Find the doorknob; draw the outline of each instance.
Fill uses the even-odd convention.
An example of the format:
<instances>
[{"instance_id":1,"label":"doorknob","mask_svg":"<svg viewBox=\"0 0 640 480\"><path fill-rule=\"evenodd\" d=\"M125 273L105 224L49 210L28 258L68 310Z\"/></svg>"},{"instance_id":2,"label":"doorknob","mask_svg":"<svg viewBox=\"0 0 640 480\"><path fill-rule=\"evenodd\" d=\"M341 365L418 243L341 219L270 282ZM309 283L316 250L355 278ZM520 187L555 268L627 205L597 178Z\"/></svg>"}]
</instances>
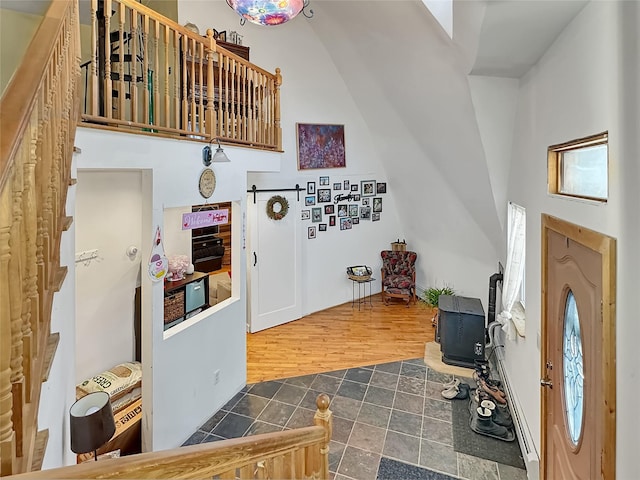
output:
<instances>
[{"instance_id":1,"label":"doorknob","mask_svg":"<svg viewBox=\"0 0 640 480\"><path fill-rule=\"evenodd\" d=\"M553 382L547 379L541 379L540 381L540 385L544 387L554 388L553 387Z\"/></svg>"}]
</instances>

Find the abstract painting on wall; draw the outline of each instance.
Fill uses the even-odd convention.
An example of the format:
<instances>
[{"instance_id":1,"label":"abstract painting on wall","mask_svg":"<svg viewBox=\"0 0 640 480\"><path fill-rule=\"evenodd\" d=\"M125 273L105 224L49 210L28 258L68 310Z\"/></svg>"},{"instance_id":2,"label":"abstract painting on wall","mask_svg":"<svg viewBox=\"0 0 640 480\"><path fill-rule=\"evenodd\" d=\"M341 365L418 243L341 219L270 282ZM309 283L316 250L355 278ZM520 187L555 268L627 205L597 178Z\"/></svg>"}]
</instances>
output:
<instances>
[{"instance_id":1,"label":"abstract painting on wall","mask_svg":"<svg viewBox=\"0 0 640 480\"><path fill-rule=\"evenodd\" d=\"M344 125L320 124L306 124L298 123L297 128L298 150L298 170L318 169L327 168L339 168L346 167L344 129Z\"/></svg>"}]
</instances>

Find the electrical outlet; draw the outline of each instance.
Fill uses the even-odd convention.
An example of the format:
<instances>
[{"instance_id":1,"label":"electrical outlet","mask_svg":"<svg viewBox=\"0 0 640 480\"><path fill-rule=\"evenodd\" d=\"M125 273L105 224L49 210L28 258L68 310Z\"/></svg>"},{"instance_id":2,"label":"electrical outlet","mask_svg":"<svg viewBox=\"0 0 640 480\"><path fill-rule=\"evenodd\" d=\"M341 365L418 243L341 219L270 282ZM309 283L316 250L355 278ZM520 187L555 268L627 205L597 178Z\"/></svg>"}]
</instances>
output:
<instances>
[{"instance_id":1,"label":"electrical outlet","mask_svg":"<svg viewBox=\"0 0 640 480\"><path fill-rule=\"evenodd\" d=\"M218 369L219 370L215 370L213 374L213 384L216 385L219 383L220 379L220 370Z\"/></svg>"}]
</instances>

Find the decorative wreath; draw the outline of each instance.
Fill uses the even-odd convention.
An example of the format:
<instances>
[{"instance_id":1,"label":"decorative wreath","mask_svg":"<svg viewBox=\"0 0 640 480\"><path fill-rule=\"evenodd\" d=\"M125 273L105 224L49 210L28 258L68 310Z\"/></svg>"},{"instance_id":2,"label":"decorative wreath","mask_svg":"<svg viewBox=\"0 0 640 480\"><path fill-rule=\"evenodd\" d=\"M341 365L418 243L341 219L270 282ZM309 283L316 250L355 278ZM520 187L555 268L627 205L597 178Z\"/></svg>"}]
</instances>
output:
<instances>
[{"instance_id":1,"label":"decorative wreath","mask_svg":"<svg viewBox=\"0 0 640 480\"><path fill-rule=\"evenodd\" d=\"M287 199L278 195L276 195L271 197L268 201L266 206L266 210L267 216L271 219L276 220L280 220L286 216L288 212L289 207L289 203ZM274 207L277 203L280 207L278 212L274 212Z\"/></svg>"}]
</instances>

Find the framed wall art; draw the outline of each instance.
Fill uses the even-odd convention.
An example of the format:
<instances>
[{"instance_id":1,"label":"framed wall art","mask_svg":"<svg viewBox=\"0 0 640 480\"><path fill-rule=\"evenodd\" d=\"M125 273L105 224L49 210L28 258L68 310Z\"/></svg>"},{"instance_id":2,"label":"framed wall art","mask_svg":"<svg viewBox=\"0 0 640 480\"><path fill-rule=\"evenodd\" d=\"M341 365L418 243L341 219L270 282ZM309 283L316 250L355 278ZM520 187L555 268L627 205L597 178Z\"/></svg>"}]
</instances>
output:
<instances>
[{"instance_id":1,"label":"framed wall art","mask_svg":"<svg viewBox=\"0 0 640 480\"><path fill-rule=\"evenodd\" d=\"M340 230L343 230L352 229L352 219L349 217L342 217L344 218L340 218Z\"/></svg>"},{"instance_id":2,"label":"framed wall art","mask_svg":"<svg viewBox=\"0 0 640 480\"><path fill-rule=\"evenodd\" d=\"M298 163L298 169L301 170L331 168L341 168L346 167L345 148L344 125L320 124L309 124L297 123Z\"/></svg>"},{"instance_id":3,"label":"framed wall art","mask_svg":"<svg viewBox=\"0 0 640 480\"><path fill-rule=\"evenodd\" d=\"M350 186L350 184L349 180L344 180L343 183L343 189L345 190L349 190Z\"/></svg>"},{"instance_id":4,"label":"framed wall art","mask_svg":"<svg viewBox=\"0 0 640 480\"><path fill-rule=\"evenodd\" d=\"M331 215L329 218L329 226L335 226L336 224L336 217L335 215Z\"/></svg>"},{"instance_id":5,"label":"framed wall art","mask_svg":"<svg viewBox=\"0 0 640 480\"><path fill-rule=\"evenodd\" d=\"M315 196L305 196L305 206L309 206L314 205L316 204L316 200Z\"/></svg>"},{"instance_id":6,"label":"framed wall art","mask_svg":"<svg viewBox=\"0 0 640 480\"><path fill-rule=\"evenodd\" d=\"M378 212L376 213L382 212L382 198L380 197L377 197L373 198L373 212Z\"/></svg>"},{"instance_id":7,"label":"framed wall art","mask_svg":"<svg viewBox=\"0 0 640 480\"><path fill-rule=\"evenodd\" d=\"M308 227L308 239L315 239L316 237L316 226L312 226Z\"/></svg>"},{"instance_id":8,"label":"framed wall art","mask_svg":"<svg viewBox=\"0 0 640 480\"><path fill-rule=\"evenodd\" d=\"M341 190L342 188L342 184L339 182L335 183L333 183L333 189L336 190Z\"/></svg>"},{"instance_id":9,"label":"framed wall art","mask_svg":"<svg viewBox=\"0 0 640 480\"><path fill-rule=\"evenodd\" d=\"M326 223L322 223L318 225L319 229L319 231L326 231L327 229L327 225Z\"/></svg>"},{"instance_id":10,"label":"framed wall art","mask_svg":"<svg viewBox=\"0 0 640 480\"><path fill-rule=\"evenodd\" d=\"M320 176L319 179L319 185L324 186L328 186L329 184L329 176Z\"/></svg>"},{"instance_id":11,"label":"framed wall art","mask_svg":"<svg viewBox=\"0 0 640 480\"><path fill-rule=\"evenodd\" d=\"M380 213L376 212L372 213L372 220L373 222L381 220L380 219Z\"/></svg>"},{"instance_id":12,"label":"framed wall art","mask_svg":"<svg viewBox=\"0 0 640 480\"><path fill-rule=\"evenodd\" d=\"M312 219L311 217L312 222L321 222L322 220L322 208L320 207L315 207L313 208L312 209Z\"/></svg>"},{"instance_id":13,"label":"framed wall art","mask_svg":"<svg viewBox=\"0 0 640 480\"><path fill-rule=\"evenodd\" d=\"M386 193L386 186L387 188L386 182L378 182L376 185L376 193L378 194L382 194Z\"/></svg>"},{"instance_id":14,"label":"framed wall art","mask_svg":"<svg viewBox=\"0 0 640 480\"><path fill-rule=\"evenodd\" d=\"M301 213L301 218L302 220L306 220L310 219L310 210L302 210Z\"/></svg>"},{"instance_id":15,"label":"framed wall art","mask_svg":"<svg viewBox=\"0 0 640 480\"><path fill-rule=\"evenodd\" d=\"M375 180L365 180L361 181L361 192L360 192L363 197L366 196L374 196L376 193L376 184Z\"/></svg>"},{"instance_id":16,"label":"framed wall art","mask_svg":"<svg viewBox=\"0 0 640 480\"><path fill-rule=\"evenodd\" d=\"M350 204L349 207L349 216L352 217L357 217L358 215L358 208L359 208L357 204Z\"/></svg>"},{"instance_id":17,"label":"framed wall art","mask_svg":"<svg viewBox=\"0 0 640 480\"><path fill-rule=\"evenodd\" d=\"M310 195L314 195L316 192L316 186L315 182L309 181L311 182L307 182L307 194Z\"/></svg>"},{"instance_id":18,"label":"framed wall art","mask_svg":"<svg viewBox=\"0 0 640 480\"><path fill-rule=\"evenodd\" d=\"M353 217L351 218L352 224L352 225L356 225L359 224L359 217Z\"/></svg>"},{"instance_id":19,"label":"framed wall art","mask_svg":"<svg viewBox=\"0 0 640 480\"><path fill-rule=\"evenodd\" d=\"M324 203L331 202L331 189L318 189L317 191L318 203Z\"/></svg>"},{"instance_id":20,"label":"framed wall art","mask_svg":"<svg viewBox=\"0 0 640 480\"><path fill-rule=\"evenodd\" d=\"M334 204L324 205L324 213L327 215L331 215L335 213L335 206Z\"/></svg>"}]
</instances>

